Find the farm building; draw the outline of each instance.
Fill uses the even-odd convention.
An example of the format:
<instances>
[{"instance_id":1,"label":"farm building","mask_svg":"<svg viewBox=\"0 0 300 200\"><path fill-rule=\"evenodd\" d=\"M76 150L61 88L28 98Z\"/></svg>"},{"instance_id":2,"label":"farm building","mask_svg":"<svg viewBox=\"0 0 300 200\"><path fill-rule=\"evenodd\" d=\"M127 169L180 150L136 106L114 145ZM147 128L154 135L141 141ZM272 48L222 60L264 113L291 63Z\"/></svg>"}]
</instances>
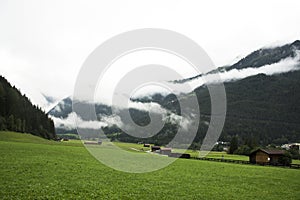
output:
<instances>
[{"instance_id":1,"label":"farm building","mask_svg":"<svg viewBox=\"0 0 300 200\"><path fill-rule=\"evenodd\" d=\"M150 144L144 144L144 147L150 147Z\"/></svg>"},{"instance_id":2,"label":"farm building","mask_svg":"<svg viewBox=\"0 0 300 200\"><path fill-rule=\"evenodd\" d=\"M152 152L159 151L161 149L160 146L151 146L151 150Z\"/></svg>"},{"instance_id":3,"label":"farm building","mask_svg":"<svg viewBox=\"0 0 300 200\"><path fill-rule=\"evenodd\" d=\"M250 163L263 164L270 164L274 165L278 164L278 162L279 158L283 156L285 152L286 151L280 150L271 150L259 149L251 153L249 157Z\"/></svg>"},{"instance_id":4,"label":"farm building","mask_svg":"<svg viewBox=\"0 0 300 200\"><path fill-rule=\"evenodd\" d=\"M172 150L171 148L161 148L160 150L160 154L165 155L170 155Z\"/></svg>"}]
</instances>

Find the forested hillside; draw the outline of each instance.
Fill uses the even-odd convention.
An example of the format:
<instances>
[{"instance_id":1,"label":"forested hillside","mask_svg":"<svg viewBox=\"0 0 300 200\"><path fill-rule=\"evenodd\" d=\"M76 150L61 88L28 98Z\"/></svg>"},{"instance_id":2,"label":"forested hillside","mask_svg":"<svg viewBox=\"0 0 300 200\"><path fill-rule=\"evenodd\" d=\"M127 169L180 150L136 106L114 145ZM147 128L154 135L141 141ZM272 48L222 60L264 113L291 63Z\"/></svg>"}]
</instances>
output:
<instances>
[{"instance_id":1,"label":"forested hillside","mask_svg":"<svg viewBox=\"0 0 300 200\"><path fill-rule=\"evenodd\" d=\"M47 114L38 107L32 104L28 98L20 93L20 91L10 84L4 77L0 76L0 130L6 130L22 132L30 133L47 139L52 139L56 138L55 130L53 121L49 118Z\"/></svg>"},{"instance_id":2,"label":"forested hillside","mask_svg":"<svg viewBox=\"0 0 300 200\"><path fill-rule=\"evenodd\" d=\"M250 73L243 77L232 77L224 82L226 93L227 106L226 121L221 135L220 140L229 142L236 136L240 145L250 143L263 146L270 144L280 145L285 143L300 142L300 61L300 40L292 43L277 47L269 48L262 48L251 53L247 56L231 66L223 67L205 74L201 74L187 79L172 81L176 84L179 84L190 81L197 81L198 78L211 74L218 73L223 74L227 72L234 71L233 76L239 73ZM141 97L130 100L133 102L147 104L153 103L158 104L169 113L165 121L165 127L154 136L143 140L144 142L162 145L167 144L174 137L180 124L170 116L181 117L179 101L188 101L193 95L197 95L200 107L200 121L197 134L194 141L194 147L201 143L207 131L211 115L211 108L210 95L206 86L213 83L209 83L202 85L196 86L192 93L182 93L179 95L171 94L165 95L158 92L154 95ZM102 128L108 137L112 139L127 142L139 142L141 138L135 138L125 133L120 129L123 123L107 123L108 125ZM72 103L71 99L65 99L48 113L62 121L72 112ZM149 123L149 112L145 110L130 109L130 113L133 121L142 126ZM97 115L99 119L107 118L114 119L110 111L111 108L102 104L95 105ZM192 125L193 116L186 120ZM69 128L66 126L56 126L57 129ZM251 74L251 69L258 72ZM120 110L121 114L125 111ZM68 129L69 132L74 130Z\"/></svg>"},{"instance_id":3,"label":"forested hillside","mask_svg":"<svg viewBox=\"0 0 300 200\"><path fill-rule=\"evenodd\" d=\"M272 143L278 144L278 145L290 142L298 142L300 139L300 106L299 102L300 96L300 71L296 71L277 75L269 76L261 74L234 82L225 83L225 86L227 98L227 112L225 125L221 137L222 140L230 141L231 136L237 135L243 140L247 140L249 137L255 139L257 143L264 144L264 145ZM205 87L201 87L195 90L201 105L203 115L209 116L210 110L210 99L208 91Z\"/></svg>"},{"instance_id":4,"label":"forested hillside","mask_svg":"<svg viewBox=\"0 0 300 200\"><path fill-rule=\"evenodd\" d=\"M299 102L300 96L300 71L291 72L270 76L261 74L232 82L224 83L227 99L227 111L225 124L221 135L220 140L230 142L233 136L238 136L240 145L250 140L260 145L265 145L273 143L279 145L290 142L300 142L300 106ZM196 143L201 142L207 130L207 125L203 121L210 121L211 108L210 95L206 86L202 86L195 89L194 94L179 96L183 99L188 98L192 95L196 94L200 105L201 113L201 120L198 133L195 139ZM164 98L155 98L160 96L157 94L152 99L142 98L138 101L145 102L157 102L163 107L175 113L179 113L180 107L178 102L172 93Z\"/></svg>"}]
</instances>

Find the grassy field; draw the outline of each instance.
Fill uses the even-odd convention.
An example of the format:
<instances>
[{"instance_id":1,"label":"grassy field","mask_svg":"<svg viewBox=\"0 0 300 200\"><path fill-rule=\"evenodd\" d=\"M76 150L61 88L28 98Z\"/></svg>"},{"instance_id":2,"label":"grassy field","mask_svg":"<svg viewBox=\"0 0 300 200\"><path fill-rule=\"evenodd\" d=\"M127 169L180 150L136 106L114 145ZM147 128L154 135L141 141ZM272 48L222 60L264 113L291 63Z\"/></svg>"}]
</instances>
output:
<instances>
[{"instance_id":1,"label":"grassy field","mask_svg":"<svg viewBox=\"0 0 300 200\"><path fill-rule=\"evenodd\" d=\"M300 170L271 167L265 167L214 162L193 160L179 159L172 164L165 168L154 172L141 174L133 174L117 171L107 167L92 157L79 141L59 142L48 141L26 134L0 132L0 199L146 199L261 199L299 199L300 194L299 187ZM117 144L128 148L129 144Z\"/></svg>"},{"instance_id":2,"label":"grassy field","mask_svg":"<svg viewBox=\"0 0 300 200\"><path fill-rule=\"evenodd\" d=\"M225 152L219 152L211 151L205 156L208 158L215 158L222 159L222 157L225 159L249 161L249 156L241 155L228 154ZM140 144L124 143L118 142L114 142L114 144L115 144L123 149L134 152L136 152L136 150L145 151L150 150L150 148L142 147L144 146ZM199 151L187 150L173 149L172 152L188 153L193 157L198 157L199 155ZM292 160L292 163L295 164L300 164L300 160Z\"/></svg>"}]
</instances>

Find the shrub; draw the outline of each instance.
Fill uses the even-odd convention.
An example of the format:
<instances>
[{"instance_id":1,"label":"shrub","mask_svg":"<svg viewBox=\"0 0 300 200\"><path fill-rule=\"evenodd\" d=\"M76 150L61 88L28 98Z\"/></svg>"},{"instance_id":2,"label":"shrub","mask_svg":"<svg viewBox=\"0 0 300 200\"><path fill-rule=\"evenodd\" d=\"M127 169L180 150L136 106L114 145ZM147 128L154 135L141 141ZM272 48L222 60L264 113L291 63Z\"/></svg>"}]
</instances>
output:
<instances>
[{"instance_id":1,"label":"shrub","mask_svg":"<svg viewBox=\"0 0 300 200\"><path fill-rule=\"evenodd\" d=\"M292 157L290 153L286 152L285 154L278 159L278 163L285 166L289 166L290 165L292 161Z\"/></svg>"}]
</instances>

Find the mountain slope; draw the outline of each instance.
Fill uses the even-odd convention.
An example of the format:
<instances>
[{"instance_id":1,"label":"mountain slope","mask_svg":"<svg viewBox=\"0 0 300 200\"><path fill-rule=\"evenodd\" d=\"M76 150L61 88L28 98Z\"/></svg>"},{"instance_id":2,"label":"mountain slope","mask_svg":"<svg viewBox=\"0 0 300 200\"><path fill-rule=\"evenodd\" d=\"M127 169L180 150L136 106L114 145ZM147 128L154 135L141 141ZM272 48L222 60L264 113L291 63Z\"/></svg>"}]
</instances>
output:
<instances>
[{"instance_id":1,"label":"mountain slope","mask_svg":"<svg viewBox=\"0 0 300 200\"><path fill-rule=\"evenodd\" d=\"M225 125L220 139L224 141L230 141L233 136L238 135L241 144L250 139L255 140L258 144L265 145L272 143L281 144L288 142L300 142L300 72L298 52L300 49L300 41L296 41L280 47L260 49L250 54L232 66L224 67L209 73L210 74L220 72L220 73L232 70L239 72L250 68L259 72L251 76L247 76L237 79L227 80L224 84L227 96L227 111ZM170 116L180 116L180 107L178 99L188 101L192 95L197 95L200 107L201 117L195 143L201 143L206 133L210 118L211 106L210 101L210 97L206 84L195 88L194 93L181 94L176 96L175 94L163 95L158 93L150 97L146 96L131 100L144 104L149 104L153 103L158 104L164 109L168 111ZM166 144L175 135L178 128L178 121L173 123L169 123L156 135L158 136L145 141L160 144ZM138 141L137 138L130 137L120 130L117 124L110 124L109 126L103 127L106 133L114 135L114 139L125 141ZM147 124L149 119L145 116L148 114L144 111L140 112L137 108L137 111L131 115L138 124ZM273 67L277 67L276 73L270 73L262 74L259 70L265 66L268 66L268 70L272 70ZM190 81L194 81L203 75L199 75L189 79L174 81L177 84ZM96 105L97 114L100 115L110 116L111 113L104 109L97 109ZM66 117L63 113L57 114L50 112L53 116L62 117ZM189 124L193 124L193 118L188 119ZM64 109L64 112L70 114L70 109ZM290 59L294 62L282 62ZM279 69L283 69L278 71L278 63L280 63ZM112 108L107 107L109 111ZM292 64L293 67L287 66ZM62 108L54 108L59 110ZM191 114L193 112L191 107ZM71 108L70 106L65 108Z\"/></svg>"},{"instance_id":2,"label":"mountain slope","mask_svg":"<svg viewBox=\"0 0 300 200\"><path fill-rule=\"evenodd\" d=\"M289 60L297 59L297 57L300 57L299 53L300 49L300 41L298 39L292 43L277 47L271 48L262 48L251 53L234 64L230 66L223 66L204 74L200 74L193 77L188 78L180 80L173 80L172 83L183 83L191 81L214 74L228 72L236 70L241 70L250 69L254 70L263 67L274 64L278 64L281 62ZM268 71L272 71L272 69L268 69ZM237 77L232 77L230 78L234 79ZM290 71L287 68L286 71ZM234 76L234 73L231 75ZM228 80L223 80L226 81Z\"/></svg>"},{"instance_id":3,"label":"mountain slope","mask_svg":"<svg viewBox=\"0 0 300 200\"><path fill-rule=\"evenodd\" d=\"M265 65L269 65L273 63L278 63L280 60L285 59L289 57L296 57L296 53L295 50L300 50L300 41L298 40L290 44L287 44L283 46L272 48L263 48L256 51L255 51L228 68L227 69L227 70L236 69L241 69L251 67L257 68Z\"/></svg>"},{"instance_id":4,"label":"mountain slope","mask_svg":"<svg viewBox=\"0 0 300 200\"><path fill-rule=\"evenodd\" d=\"M235 82L225 83L225 86L227 98L227 109L226 120L222 135L222 139L228 141L231 136L238 135L242 138L253 137L261 144L265 145L271 143L281 144L288 142L296 142L300 141L300 106L299 102L300 98L300 71L296 71L277 75L269 76L261 74L243 79ZM195 90L199 100L202 113L205 116L210 114L210 99L208 91L205 87L200 87Z\"/></svg>"},{"instance_id":5,"label":"mountain slope","mask_svg":"<svg viewBox=\"0 0 300 200\"><path fill-rule=\"evenodd\" d=\"M287 65L282 65L284 73L277 73L271 75L259 74L241 79L224 82L227 98L227 110L225 126L221 135L221 140L230 141L232 136L236 135L240 136L241 143L250 138L257 141L257 143L264 145L272 143L280 144L288 142L300 142L300 106L299 102L300 98L300 75L299 60L297 60L298 65L288 72L285 68L289 69ZM300 48L300 40L277 48L261 49L252 53L233 65L225 68L219 68L220 72L228 70L237 70L250 68L258 68L267 65L271 67L285 59L292 58L297 59L297 52ZM211 109L210 96L207 88L204 84L203 86L197 87L194 91L197 96L200 105L201 115L201 121L209 121ZM157 102L165 108L177 112L180 108L177 100L171 99L169 101L163 100ZM197 140L201 142L206 127L200 125ZM192 81L202 76L202 74L188 79L175 81L176 84ZM190 98L193 93L185 95L185 94L178 96L182 99ZM145 102L150 102L146 99L141 98L140 101ZM212 74L218 71L213 71Z\"/></svg>"}]
</instances>

